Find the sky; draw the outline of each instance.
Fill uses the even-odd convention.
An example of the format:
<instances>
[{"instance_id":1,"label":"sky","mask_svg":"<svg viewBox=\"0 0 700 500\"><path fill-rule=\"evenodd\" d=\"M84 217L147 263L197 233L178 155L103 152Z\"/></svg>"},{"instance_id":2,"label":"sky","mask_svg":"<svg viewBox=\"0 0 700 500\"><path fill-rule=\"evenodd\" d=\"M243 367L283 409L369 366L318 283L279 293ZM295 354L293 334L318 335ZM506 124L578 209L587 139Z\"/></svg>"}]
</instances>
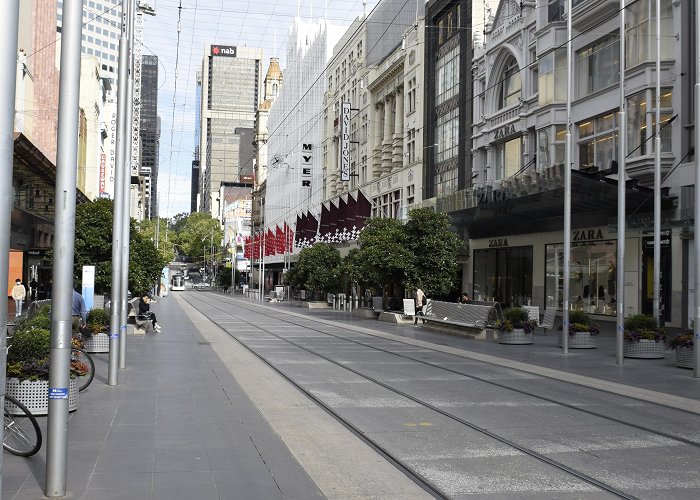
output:
<instances>
[{"instance_id":1,"label":"sky","mask_svg":"<svg viewBox=\"0 0 700 500\"><path fill-rule=\"evenodd\" d=\"M325 10L328 21L334 24L348 26L366 8L369 13L377 0L368 0L365 8L360 0L149 0L156 10L155 17L145 16L143 54L153 54L159 56L159 82L158 113L161 119L160 152L158 186L160 216L167 217L190 210L191 168L195 144L196 72L201 66L205 43L264 48L263 71L267 70L270 57L280 57L283 71L285 66L284 55L289 28L297 13L306 20L323 18ZM483 24L479 5L474 15L474 24ZM493 6L494 14L497 0L487 0Z\"/></svg>"}]
</instances>

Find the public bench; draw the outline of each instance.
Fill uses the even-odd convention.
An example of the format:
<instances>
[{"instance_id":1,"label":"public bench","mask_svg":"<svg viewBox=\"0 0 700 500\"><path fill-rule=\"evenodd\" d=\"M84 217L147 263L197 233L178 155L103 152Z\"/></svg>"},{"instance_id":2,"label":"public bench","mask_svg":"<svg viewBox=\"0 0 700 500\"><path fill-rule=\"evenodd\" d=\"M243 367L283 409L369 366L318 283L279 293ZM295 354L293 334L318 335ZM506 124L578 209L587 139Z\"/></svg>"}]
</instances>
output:
<instances>
[{"instance_id":1,"label":"public bench","mask_svg":"<svg viewBox=\"0 0 700 500\"><path fill-rule=\"evenodd\" d=\"M486 339L486 331L498 320L502 319L500 304L493 302L474 302L466 304L429 300L425 309L425 313L423 317L429 328L450 333L457 333L474 338Z\"/></svg>"},{"instance_id":2,"label":"public bench","mask_svg":"<svg viewBox=\"0 0 700 500\"><path fill-rule=\"evenodd\" d=\"M145 334L148 328L148 325L150 321L147 316L137 313L138 307L139 297L134 297L129 302L127 317L127 328L132 325L135 334Z\"/></svg>"}]
</instances>

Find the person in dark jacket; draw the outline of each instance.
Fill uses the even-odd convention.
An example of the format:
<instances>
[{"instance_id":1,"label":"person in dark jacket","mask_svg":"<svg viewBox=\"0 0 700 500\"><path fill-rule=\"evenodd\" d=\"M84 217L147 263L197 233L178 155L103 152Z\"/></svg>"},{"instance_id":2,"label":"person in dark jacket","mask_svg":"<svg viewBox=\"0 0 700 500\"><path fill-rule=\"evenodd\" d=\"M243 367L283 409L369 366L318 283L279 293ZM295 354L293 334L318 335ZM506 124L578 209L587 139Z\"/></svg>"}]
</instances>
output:
<instances>
[{"instance_id":1,"label":"person in dark jacket","mask_svg":"<svg viewBox=\"0 0 700 500\"><path fill-rule=\"evenodd\" d=\"M148 294L144 292L140 294L140 298L138 304L138 314L146 317L152 321L153 328L156 333L160 333L162 331L161 327L157 323L156 315L150 309L150 304L151 300Z\"/></svg>"}]
</instances>

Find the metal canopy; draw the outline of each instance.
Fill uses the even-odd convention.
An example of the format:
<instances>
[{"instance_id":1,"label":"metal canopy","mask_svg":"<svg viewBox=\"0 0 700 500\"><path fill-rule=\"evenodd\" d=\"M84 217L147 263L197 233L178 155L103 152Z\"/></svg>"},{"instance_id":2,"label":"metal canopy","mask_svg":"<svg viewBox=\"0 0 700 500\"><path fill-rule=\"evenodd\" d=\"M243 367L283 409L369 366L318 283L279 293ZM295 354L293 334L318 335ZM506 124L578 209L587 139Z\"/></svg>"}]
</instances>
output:
<instances>
[{"instance_id":1,"label":"metal canopy","mask_svg":"<svg viewBox=\"0 0 700 500\"><path fill-rule=\"evenodd\" d=\"M564 185L552 189L496 201L485 202L473 207L456 211L450 213L456 226L466 230L469 238L480 238L549 231L562 230L564 221L563 212ZM573 170L572 175L572 228L578 228L613 224L617 213L617 180L597 174L590 174ZM628 180L626 191L626 212L627 216L653 212L653 189L639 187L634 180ZM662 199L662 210L673 209L673 199L666 197Z\"/></svg>"}]
</instances>

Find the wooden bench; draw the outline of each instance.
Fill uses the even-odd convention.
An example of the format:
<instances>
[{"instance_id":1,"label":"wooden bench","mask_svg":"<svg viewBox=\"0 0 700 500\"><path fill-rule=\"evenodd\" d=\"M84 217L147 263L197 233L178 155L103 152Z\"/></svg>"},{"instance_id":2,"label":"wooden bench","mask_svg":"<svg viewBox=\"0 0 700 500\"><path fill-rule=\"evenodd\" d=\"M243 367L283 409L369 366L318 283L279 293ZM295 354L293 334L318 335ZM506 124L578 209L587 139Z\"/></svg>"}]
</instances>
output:
<instances>
[{"instance_id":1,"label":"wooden bench","mask_svg":"<svg viewBox=\"0 0 700 500\"><path fill-rule=\"evenodd\" d=\"M502 318L499 304L488 302L476 302L466 304L428 300L425 310L424 320L429 324L434 323L447 327L453 331L460 332L475 338L486 338L486 329L490 327L498 320Z\"/></svg>"}]
</instances>

